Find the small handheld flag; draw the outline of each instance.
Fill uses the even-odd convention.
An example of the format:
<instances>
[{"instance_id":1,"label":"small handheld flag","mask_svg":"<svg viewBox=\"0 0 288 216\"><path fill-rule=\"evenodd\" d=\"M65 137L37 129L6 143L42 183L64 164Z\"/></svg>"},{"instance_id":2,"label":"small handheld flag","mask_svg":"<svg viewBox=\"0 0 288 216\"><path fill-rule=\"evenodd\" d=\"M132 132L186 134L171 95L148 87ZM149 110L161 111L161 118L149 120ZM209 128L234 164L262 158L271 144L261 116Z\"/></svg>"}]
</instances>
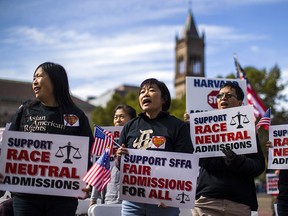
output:
<instances>
[{"instance_id":1,"label":"small handheld flag","mask_svg":"<svg viewBox=\"0 0 288 216\"><path fill-rule=\"evenodd\" d=\"M102 155L101 156L89 170L85 175L83 178L83 181L90 185L95 187L97 190L101 192L104 189L111 179L110 167L110 163L109 148L106 148Z\"/></svg>"},{"instance_id":2,"label":"small handheld flag","mask_svg":"<svg viewBox=\"0 0 288 216\"><path fill-rule=\"evenodd\" d=\"M112 152L113 141L114 143L114 138L113 134L112 134L108 131L104 129L99 126L96 126L94 135L95 139L93 147L91 153L97 155L95 156L100 156L108 145Z\"/></svg>"},{"instance_id":3,"label":"small handheld flag","mask_svg":"<svg viewBox=\"0 0 288 216\"><path fill-rule=\"evenodd\" d=\"M271 110L269 107L263 116L259 121L256 126L257 130L262 126L265 130L268 130L271 123Z\"/></svg>"}]
</instances>

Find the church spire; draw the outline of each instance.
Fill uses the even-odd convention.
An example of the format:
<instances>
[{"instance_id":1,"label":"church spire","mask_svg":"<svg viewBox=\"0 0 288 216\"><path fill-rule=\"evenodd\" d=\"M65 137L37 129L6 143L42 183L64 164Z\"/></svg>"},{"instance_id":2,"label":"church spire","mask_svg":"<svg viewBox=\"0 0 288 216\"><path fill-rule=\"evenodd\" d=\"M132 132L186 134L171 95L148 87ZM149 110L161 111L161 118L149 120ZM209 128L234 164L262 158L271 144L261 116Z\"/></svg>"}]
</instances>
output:
<instances>
[{"instance_id":1,"label":"church spire","mask_svg":"<svg viewBox=\"0 0 288 216\"><path fill-rule=\"evenodd\" d=\"M205 49L204 33L200 39L194 20L191 9L190 7L188 15L186 19L185 26L183 33L182 38L179 38L176 34L176 43L175 52L176 56L175 61L175 76L174 83L176 98L181 98L185 95L186 89L186 77L189 76L205 77L205 58L204 51L205 53L204 47Z\"/></svg>"},{"instance_id":2,"label":"church spire","mask_svg":"<svg viewBox=\"0 0 288 216\"><path fill-rule=\"evenodd\" d=\"M188 15L186 19L185 28L184 27L183 37L185 37L187 35L194 37L200 38L199 37L198 32L196 27L192 13L192 11L190 7Z\"/></svg>"}]
</instances>

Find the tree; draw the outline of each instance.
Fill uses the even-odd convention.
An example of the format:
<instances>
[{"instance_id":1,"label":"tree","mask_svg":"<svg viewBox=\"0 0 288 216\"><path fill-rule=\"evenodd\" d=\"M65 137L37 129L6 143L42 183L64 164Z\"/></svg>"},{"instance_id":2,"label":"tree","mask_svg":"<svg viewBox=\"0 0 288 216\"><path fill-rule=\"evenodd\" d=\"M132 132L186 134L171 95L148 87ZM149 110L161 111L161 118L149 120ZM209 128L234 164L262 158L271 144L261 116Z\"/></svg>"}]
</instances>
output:
<instances>
[{"instance_id":1,"label":"tree","mask_svg":"<svg viewBox=\"0 0 288 216\"><path fill-rule=\"evenodd\" d=\"M281 76L281 72L278 66L276 65L268 72L265 70L267 69L259 70L253 67L248 67L244 68L248 79L251 85L254 90L262 100L267 108L271 107L271 112L273 116L272 120L272 124L276 124L287 122L288 118L287 111L284 107L281 107L285 101L287 103L287 96L282 93L285 87L288 83L280 83ZM229 78L235 78L235 74L231 74L226 77Z\"/></svg>"},{"instance_id":2,"label":"tree","mask_svg":"<svg viewBox=\"0 0 288 216\"><path fill-rule=\"evenodd\" d=\"M123 97L117 93L116 92L108 102L106 106L106 107L97 106L94 110L92 114L92 122L97 125L102 126L109 126L113 125L113 116L114 110L117 106L121 104L125 104L129 105L135 109L138 114L140 110L138 103L138 96L136 93L130 92Z\"/></svg>"},{"instance_id":3,"label":"tree","mask_svg":"<svg viewBox=\"0 0 288 216\"><path fill-rule=\"evenodd\" d=\"M170 110L169 110L171 114L180 119L183 120L183 116L185 112L186 108L186 96L184 96L180 99L172 99L171 103Z\"/></svg>"}]
</instances>

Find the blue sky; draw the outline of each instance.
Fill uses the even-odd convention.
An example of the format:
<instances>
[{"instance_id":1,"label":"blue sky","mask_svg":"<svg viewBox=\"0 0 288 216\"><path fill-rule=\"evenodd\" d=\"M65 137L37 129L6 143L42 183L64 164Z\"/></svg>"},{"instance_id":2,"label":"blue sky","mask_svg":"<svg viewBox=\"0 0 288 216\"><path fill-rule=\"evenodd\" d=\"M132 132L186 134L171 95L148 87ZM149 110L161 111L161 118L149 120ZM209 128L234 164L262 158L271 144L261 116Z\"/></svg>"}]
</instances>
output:
<instances>
[{"instance_id":1,"label":"blue sky","mask_svg":"<svg viewBox=\"0 0 288 216\"><path fill-rule=\"evenodd\" d=\"M205 71L207 77L213 78L219 75L225 76L235 71L233 56L235 52L242 67L251 66L269 71L276 64L280 67L282 74L282 81L288 81L288 63L287 44L288 0L192 0L191 4L186 0L58 0L0 0L0 78L24 81L31 81L34 70L40 64L46 61L56 62L64 66L68 74L72 94L84 100L89 96L98 96L107 91L123 84L138 85L146 78L155 77L165 82L174 96L173 78L174 80L175 38L176 34L182 34L190 6L199 32L205 32Z\"/></svg>"}]
</instances>

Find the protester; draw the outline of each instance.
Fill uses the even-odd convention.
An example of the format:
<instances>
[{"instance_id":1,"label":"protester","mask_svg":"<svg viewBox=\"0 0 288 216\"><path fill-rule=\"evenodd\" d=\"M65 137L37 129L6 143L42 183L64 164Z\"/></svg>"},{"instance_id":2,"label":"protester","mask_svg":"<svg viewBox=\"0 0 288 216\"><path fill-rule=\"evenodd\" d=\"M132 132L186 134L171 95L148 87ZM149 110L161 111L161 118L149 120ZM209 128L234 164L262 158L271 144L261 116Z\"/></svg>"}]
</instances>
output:
<instances>
[{"instance_id":1,"label":"protester","mask_svg":"<svg viewBox=\"0 0 288 216\"><path fill-rule=\"evenodd\" d=\"M187 125L182 121L171 115L168 112L171 102L171 98L170 93L166 85L162 82L152 78L144 80L140 86L138 101L143 112L137 117L125 125L121 133L119 143L123 144L116 152L118 163L122 154L128 154L128 149L131 148L145 150L157 150L151 146L153 146L153 137L157 136L162 138L163 144L158 148L164 151L192 153L193 149L191 139ZM143 215L150 216L159 215L172 216L179 215L179 208L173 207L166 207L160 203L151 204L146 204L123 200L122 203L122 216L134 216Z\"/></svg>"},{"instance_id":2,"label":"protester","mask_svg":"<svg viewBox=\"0 0 288 216\"><path fill-rule=\"evenodd\" d=\"M197 189L196 190L196 197L195 206L192 210L193 216L208 215L218 216L222 215L237 216L250 216L252 211L257 211L258 206L254 178L260 175L265 169L265 160L257 135L257 153L242 155L237 155L230 149L224 149L223 153L227 156L221 157L201 158L199 163L200 165L200 169ZM229 82L221 86L217 99L218 109L224 109L241 106L244 98L244 94L241 88L236 84Z\"/></svg>"},{"instance_id":3,"label":"protester","mask_svg":"<svg viewBox=\"0 0 288 216\"><path fill-rule=\"evenodd\" d=\"M120 173L117 167L113 166L111 169L111 179L106 188L102 191L104 193L100 193L95 187L93 187L90 200L90 206L97 203L97 198L100 197L101 199L101 203L110 204L117 204L122 202L119 199L120 177ZM113 119L114 126L124 126L125 123L136 117L136 110L130 106L128 105L118 105L114 110L113 115L114 113L114 121Z\"/></svg>"},{"instance_id":4,"label":"protester","mask_svg":"<svg viewBox=\"0 0 288 216\"><path fill-rule=\"evenodd\" d=\"M84 136L89 137L89 150L94 140L88 119L83 112L73 102L70 96L68 78L65 70L61 65L49 62L45 62L37 67L34 73L32 87L34 91L36 99L24 102L20 107L15 115L9 130L39 133ZM70 216L74 216L77 208L78 202L77 198L72 197L58 196L56 196L22 193L13 193L13 207L15 216L37 216L41 215L52 216ZM82 190L87 192L88 187Z\"/></svg>"},{"instance_id":5,"label":"protester","mask_svg":"<svg viewBox=\"0 0 288 216\"><path fill-rule=\"evenodd\" d=\"M278 216L287 216L288 214L288 170L281 169L283 170L278 170L279 179L278 180L278 189L279 193L277 197L277 210ZM267 153L268 151L268 149L273 147L271 141L268 141L265 146L266 148Z\"/></svg>"}]
</instances>

